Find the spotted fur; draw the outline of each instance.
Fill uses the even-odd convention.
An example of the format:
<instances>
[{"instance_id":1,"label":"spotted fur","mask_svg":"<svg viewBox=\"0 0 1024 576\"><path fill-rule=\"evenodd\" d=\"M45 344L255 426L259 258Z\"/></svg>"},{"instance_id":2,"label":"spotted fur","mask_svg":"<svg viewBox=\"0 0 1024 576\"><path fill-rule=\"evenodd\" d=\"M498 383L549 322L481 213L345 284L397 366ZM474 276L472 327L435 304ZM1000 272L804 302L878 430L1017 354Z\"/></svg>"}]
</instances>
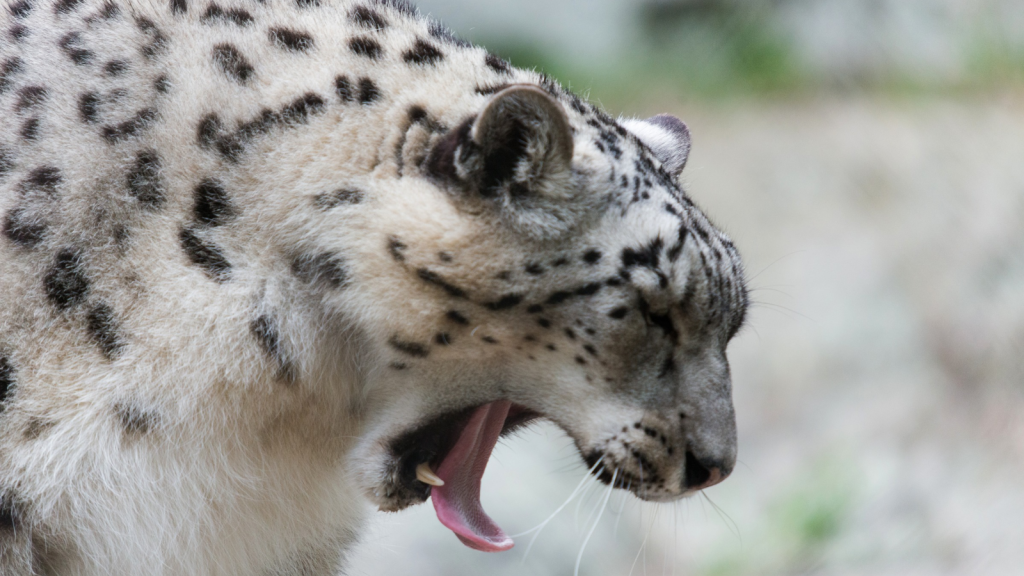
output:
<instances>
[{"instance_id":1,"label":"spotted fur","mask_svg":"<svg viewBox=\"0 0 1024 576\"><path fill-rule=\"evenodd\" d=\"M690 148L687 128L674 117L619 121L537 72L519 70L395 0L9 0L0 9L0 344L0 574L151 575L335 574L358 531L367 501L386 511L422 502L431 491L408 474L410 457L438 447L435 436L476 406L504 398L565 428L598 478L653 501L678 498L724 478L735 463L735 435L725 347L742 324L747 302L738 250L695 206L678 182Z\"/></svg>"}]
</instances>

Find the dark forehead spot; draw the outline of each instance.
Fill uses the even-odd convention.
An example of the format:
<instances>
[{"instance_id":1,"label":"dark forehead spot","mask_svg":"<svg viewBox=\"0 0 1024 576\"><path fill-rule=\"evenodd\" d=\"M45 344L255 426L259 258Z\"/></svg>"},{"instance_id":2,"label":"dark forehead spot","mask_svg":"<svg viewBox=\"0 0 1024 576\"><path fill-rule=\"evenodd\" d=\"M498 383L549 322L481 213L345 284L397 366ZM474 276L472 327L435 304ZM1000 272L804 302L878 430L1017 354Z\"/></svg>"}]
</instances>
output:
<instances>
[{"instance_id":1,"label":"dark forehead spot","mask_svg":"<svg viewBox=\"0 0 1024 576\"><path fill-rule=\"evenodd\" d=\"M61 13L68 13L73 11L81 4L83 0L59 0L55 7L56 12Z\"/></svg>"},{"instance_id":2,"label":"dark forehead spot","mask_svg":"<svg viewBox=\"0 0 1024 576\"><path fill-rule=\"evenodd\" d=\"M536 304L532 304L534 305L531 305L526 309L527 313L533 314L542 312L544 310L543 306Z\"/></svg>"},{"instance_id":3,"label":"dark forehead spot","mask_svg":"<svg viewBox=\"0 0 1024 576\"><path fill-rule=\"evenodd\" d=\"M482 336L481 340L489 344L498 344L499 342L498 340L491 336Z\"/></svg>"},{"instance_id":4,"label":"dark forehead spot","mask_svg":"<svg viewBox=\"0 0 1024 576\"><path fill-rule=\"evenodd\" d=\"M5 60L0 68L0 94L4 93L10 87L11 77L13 76L22 70L22 60L17 57L12 57Z\"/></svg>"},{"instance_id":5,"label":"dark forehead spot","mask_svg":"<svg viewBox=\"0 0 1024 576\"><path fill-rule=\"evenodd\" d=\"M401 340L398 336L393 336L388 342L391 347L402 353L410 356L423 358L429 356L429 350L427 346L419 343Z\"/></svg>"},{"instance_id":6,"label":"dark forehead spot","mask_svg":"<svg viewBox=\"0 0 1024 576\"><path fill-rule=\"evenodd\" d=\"M377 100L380 95L380 91L374 82L368 78L361 78L359 85L359 102L362 104L369 104Z\"/></svg>"},{"instance_id":7,"label":"dark forehead spot","mask_svg":"<svg viewBox=\"0 0 1024 576\"><path fill-rule=\"evenodd\" d=\"M585 344L583 347L586 352L593 356L597 356L597 351L595 347L591 344Z\"/></svg>"},{"instance_id":8,"label":"dark forehead spot","mask_svg":"<svg viewBox=\"0 0 1024 576\"><path fill-rule=\"evenodd\" d=\"M58 252L53 263L44 278L44 288L49 300L60 311L67 310L83 302L88 291L88 281L82 268L82 257L79 251L73 248L64 248Z\"/></svg>"},{"instance_id":9,"label":"dark forehead spot","mask_svg":"<svg viewBox=\"0 0 1024 576\"><path fill-rule=\"evenodd\" d=\"M511 67L509 63L503 59L493 54L488 52L485 57L485 63L488 67L497 72L506 74L511 72Z\"/></svg>"},{"instance_id":10,"label":"dark forehead spot","mask_svg":"<svg viewBox=\"0 0 1024 576\"><path fill-rule=\"evenodd\" d=\"M590 249L584 253L583 257L583 261L588 264L594 264L598 262L602 257L602 253L598 250L594 249Z\"/></svg>"},{"instance_id":11,"label":"dark forehead spot","mask_svg":"<svg viewBox=\"0 0 1024 576\"><path fill-rule=\"evenodd\" d=\"M497 311L512 308L522 302L523 296L519 294L506 294L496 301L486 304L489 309Z\"/></svg>"},{"instance_id":12,"label":"dark forehead spot","mask_svg":"<svg viewBox=\"0 0 1024 576\"><path fill-rule=\"evenodd\" d=\"M401 262L405 260L404 252L407 248L407 245L402 242L395 236L390 236L388 240L388 249L394 260Z\"/></svg>"},{"instance_id":13,"label":"dark forehead spot","mask_svg":"<svg viewBox=\"0 0 1024 576\"><path fill-rule=\"evenodd\" d=\"M120 329L112 308L105 303L101 302L92 307L87 317L87 328L90 335L98 345L105 358L109 360L115 358L123 348L124 344L119 334Z\"/></svg>"},{"instance_id":14,"label":"dark forehead spot","mask_svg":"<svg viewBox=\"0 0 1024 576\"><path fill-rule=\"evenodd\" d=\"M28 86L18 90L18 99L15 106L17 110L22 110L42 104L46 100L47 90L41 86Z\"/></svg>"},{"instance_id":15,"label":"dark forehead spot","mask_svg":"<svg viewBox=\"0 0 1024 576\"><path fill-rule=\"evenodd\" d=\"M38 118L31 118L24 122L18 134L24 139L28 141L33 141L38 138L40 121Z\"/></svg>"},{"instance_id":16,"label":"dark forehead spot","mask_svg":"<svg viewBox=\"0 0 1024 576\"><path fill-rule=\"evenodd\" d=\"M244 84L254 75L254 68L245 57L241 54L237 48L230 44L217 44L213 49L212 56L214 62L222 72L238 83Z\"/></svg>"},{"instance_id":17,"label":"dark forehead spot","mask_svg":"<svg viewBox=\"0 0 1024 576\"><path fill-rule=\"evenodd\" d=\"M544 267L538 263L528 263L524 268L527 273L533 275L542 275L545 271Z\"/></svg>"},{"instance_id":18,"label":"dark forehead spot","mask_svg":"<svg viewBox=\"0 0 1024 576\"><path fill-rule=\"evenodd\" d=\"M294 275L305 283L313 285L319 285L334 289L342 288L348 284L348 273L344 261L338 256L328 253L320 253L316 254L304 254L297 257L293 260L291 268Z\"/></svg>"},{"instance_id":19,"label":"dark forehead spot","mask_svg":"<svg viewBox=\"0 0 1024 576\"><path fill-rule=\"evenodd\" d=\"M102 128L102 135L107 142L112 144L137 135L148 126L156 119L157 113L154 108L143 108L130 119L115 125L107 125Z\"/></svg>"},{"instance_id":20,"label":"dark forehead spot","mask_svg":"<svg viewBox=\"0 0 1024 576\"><path fill-rule=\"evenodd\" d=\"M58 41L58 45L73 62L77 65L83 66L89 64L92 60L94 56L93 52L81 47L81 35L77 32L72 32L65 35Z\"/></svg>"},{"instance_id":21,"label":"dark forehead spot","mask_svg":"<svg viewBox=\"0 0 1024 576\"><path fill-rule=\"evenodd\" d=\"M570 328L565 328L564 331L565 335L571 340L575 340L576 339L576 335L574 331Z\"/></svg>"},{"instance_id":22,"label":"dark forehead spot","mask_svg":"<svg viewBox=\"0 0 1024 576\"><path fill-rule=\"evenodd\" d=\"M437 333L434 340L436 344L444 346L450 345L452 343L451 336L447 333Z\"/></svg>"},{"instance_id":23,"label":"dark forehead spot","mask_svg":"<svg viewBox=\"0 0 1024 576\"><path fill-rule=\"evenodd\" d=\"M314 197L314 203L320 210L328 210L343 205L352 205L361 203L364 198L364 193L360 190L353 188L341 188L330 192L318 194Z\"/></svg>"},{"instance_id":24,"label":"dark forehead spot","mask_svg":"<svg viewBox=\"0 0 1024 576\"><path fill-rule=\"evenodd\" d=\"M165 202L164 186L160 174L160 160L155 150L150 149L141 151L137 155L135 161L128 173L127 180L129 191L140 203L143 207L152 210L160 208Z\"/></svg>"},{"instance_id":25,"label":"dark forehead spot","mask_svg":"<svg viewBox=\"0 0 1024 576\"><path fill-rule=\"evenodd\" d=\"M445 280L437 273L425 268L421 268L417 270L417 274L423 281L437 286L441 288L451 296L457 298L466 298L466 292L462 289L453 285Z\"/></svg>"},{"instance_id":26,"label":"dark forehead spot","mask_svg":"<svg viewBox=\"0 0 1024 576\"><path fill-rule=\"evenodd\" d=\"M22 18L28 15L32 9L31 3L27 0L21 0L10 5L10 14L16 18Z\"/></svg>"},{"instance_id":27,"label":"dark forehead spot","mask_svg":"<svg viewBox=\"0 0 1024 576\"><path fill-rule=\"evenodd\" d=\"M5 217L3 223L3 235L15 244L28 248L38 245L46 236L46 226L26 212L21 208L13 208Z\"/></svg>"},{"instance_id":28,"label":"dark forehead spot","mask_svg":"<svg viewBox=\"0 0 1024 576\"><path fill-rule=\"evenodd\" d=\"M320 0L295 0L297 7L302 8L310 8L319 7L321 4Z\"/></svg>"},{"instance_id":29,"label":"dark forehead spot","mask_svg":"<svg viewBox=\"0 0 1024 576\"><path fill-rule=\"evenodd\" d=\"M351 51L357 55L373 59L377 59L381 57L383 50L379 42L371 38L365 37L357 37L350 40L348 44Z\"/></svg>"},{"instance_id":30,"label":"dark forehead spot","mask_svg":"<svg viewBox=\"0 0 1024 576\"><path fill-rule=\"evenodd\" d=\"M546 344L545 348L550 351L555 351L558 349L557 348L554 344L550 343L549 343L547 344Z\"/></svg>"},{"instance_id":31,"label":"dark forehead spot","mask_svg":"<svg viewBox=\"0 0 1024 576\"><path fill-rule=\"evenodd\" d=\"M335 78L335 91L341 101L345 103L350 102L354 99L353 86L347 77L343 75L340 75Z\"/></svg>"},{"instance_id":32,"label":"dark forehead spot","mask_svg":"<svg viewBox=\"0 0 1024 576\"><path fill-rule=\"evenodd\" d=\"M231 204L227 193L223 186L216 180L208 178L203 180L195 187L195 198L194 215L196 220L201 223L213 226L221 225L234 216L234 210Z\"/></svg>"},{"instance_id":33,"label":"dark forehead spot","mask_svg":"<svg viewBox=\"0 0 1024 576\"><path fill-rule=\"evenodd\" d=\"M539 318L538 317L537 322L542 328L547 329L551 328L552 324L551 324L550 320L549 320L545 318Z\"/></svg>"},{"instance_id":34,"label":"dark forehead spot","mask_svg":"<svg viewBox=\"0 0 1024 576\"><path fill-rule=\"evenodd\" d=\"M420 105L416 104L411 106L408 111L408 117L410 122L415 123L419 122L423 120L427 117L427 111Z\"/></svg>"},{"instance_id":35,"label":"dark forehead spot","mask_svg":"<svg viewBox=\"0 0 1024 576\"><path fill-rule=\"evenodd\" d=\"M282 109L280 115L283 119L294 122L304 122L308 120L311 115L322 113L326 106L324 99L315 93L309 92L297 98L287 105Z\"/></svg>"},{"instance_id":36,"label":"dark forehead spot","mask_svg":"<svg viewBox=\"0 0 1024 576\"><path fill-rule=\"evenodd\" d=\"M160 93L165 93L169 92L172 86L170 81L167 75L160 75L154 82L154 88Z\"/></svg>"},{"instance_id":37,"label":"dark forehead spot","mask_svg":"<svg viewBox=\"0 0 1024 576\"><path fill-rule=\"evenodd\" d=\"M94 92L88 92L80 95L78 101L78 106L79 116L81 120L87 123L96 123L99 119L99 109L100 99L99 95Z\"/></svg>"},{"instance_id":38,"label":"dark forehead spot","mask_svg":"<svg viewBox=\"0 0 1024 576\"><path fill-rule=\"evenodd\" d=\"M424 65L432 65L444 59L444 54L434 45L421 39L417 39L412 48L406 51L403 56L404 61L411 64Z\"/></svg>"},{"instance_id":39,"label":"dark forehead spot","mask_svg":"<svg viewBox=\"0 0 1024 576\"><path fill-rule=\"evenodd\" d=\"M244 27L253 23L254 19L250 13L242 9L238 8L223 9L216 4L211 4L201 18L204 23L211 23L215 21L227 22L239 26Z\"/></svg>"},{"instance_id":40,"label":"dark forehead spot","mask_svg":"<svg viewBox=\"0 0 1024 576\"><path fill-rule=\"evenodd\" d=\"M554 267L562 267L568 264L569 263L569 259L564 257L561 257L557 259L552 263L553 268Z\"/></svg>"},{"instance_id":41,"label":"dark forehead spot","mask_svg":"<svg viewBox=\"0 0 1024 576\"><path fill-rule=\"evenodd\" d=\"M9 393L12 391L15 384L15 370L8 356L0 349L0 412L4 411L3 404L6 400Z\"/></svg>"},{"instance_id":42,"label":"dark forehead spot","mask_svg":"<svg viewBox=\"0 0 1024 576\"><path fill-rule=\"evenodd\" d=\"M10 37L13 41L18 42L28 35L29 29L25 26L20 24L16 24L9 29L8 33Z\"/></svg>"},{"instance_id":43,"label":"dark forehead spot","mask_svg":"<svg viewBox=\"0 0 1024 576\"><path fill-rule=\"evenodd\" d=\"M131 435L142 435L148 433L156 425L157 416L153 413L145 411L133 404L122 403L114 406L113 409L115 415L124 432Z\"/></svg>"},{"instance_id":44,"label":"dark forehead spot","mask_svg":"<svg viewBox=\"0 0 1024 576\"><path fill-rule=\"evenodd\" d=\"M197 140L200 145L205 148L210 148L215 146L223 129L222 123L216 114L211 113L204 116L200 121L197 127Z\"/></svg>"},{"instance_id":45,"label":"dark forehead spot","mask_svg":"<svg viewBox=\"0 0 1024 576\"><path fill-rule=\"evenodd\" d=\"M388 24L384 17L377 11L365 6L357 6L350 14L350 19L365 28L379 31L385 29Z\"/></svg>"},{"instance_id":46,"label":"dark forehead spot","mask_svg":"<svg viewBox=\"0 0 1024 576\"><path fill-rule=\"evenodd\" d=\"M187 0L171 0L171 11L175 14L185 14L187 11Z\"/></svg>"},{"instance_id":47,"label":"dark forehead spot","mask_svg":"<svg viewBox=\"0 0 1024 576\"><path fill-rule=\"evenodd\" d=\"M124 60L116 59L107 62L103 68L105 74L109 76L119 76L129 69L129 62Z\"/></svg>"},{"instance_id":48,"label":"dark forehead spot","mask_svg":"<svg viewBox=\"0 0 1024 576\"><path fill-rule=\"evenodd\" d=\"M283 28L271 28L269 32L269 36L272 43L280 48L298 52L305 52L311 50L314 46L314 40L308 33L296 30Z\"/></svg>"},{"instance_id":49,"label":"dark forehead spot","mask_svg":"<svg viewBox=\"0 0 1024 576\"><path fill-rule=\"evenodd\" d=\"M458 324L463 325L469 325L469 319L461 313L455 310L451 310L446 313L446 317L450 320Z\"/></svg>"},{"instance_id":50,"label":"dark forehead spot","mask_svg":"<svg viewBox=\"0 0 1024 576\"><path fill-rule=\"evenodd\" d=\"M24 183L25 187L35 189L44 190L51 193L55 191L57 185L61 183L62 177L60 170L58 168L50 166L41 166L32 170Z\"/></svg>"},{"instance_id":51,"label":"dark forehead spot","mask_svg":"<svg viewBox=\"0 0 1024 576\"><path fill-rule=\"evenodd\" d=\"M226 282L230 277L230 264L218 247L201 239L193 229L183 228L179 234L179 239L183 250L190 261L201 268L212 280L219 282Z\"/></svg>"}]
</instances>

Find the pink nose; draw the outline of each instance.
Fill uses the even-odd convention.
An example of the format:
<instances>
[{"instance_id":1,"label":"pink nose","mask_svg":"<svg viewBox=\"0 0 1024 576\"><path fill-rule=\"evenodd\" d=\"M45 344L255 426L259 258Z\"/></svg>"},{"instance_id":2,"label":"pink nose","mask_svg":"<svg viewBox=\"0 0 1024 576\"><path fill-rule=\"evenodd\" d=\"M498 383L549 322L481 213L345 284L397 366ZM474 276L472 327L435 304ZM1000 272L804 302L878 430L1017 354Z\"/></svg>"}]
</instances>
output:
<instances>
[{"instance_id":1,"label":"pink nose","mask_svg":"<svg viewBox=\"0 0 1024 576\"><path fill-rule=\"evenodd\" d=\"M724 480L731 472L731 470L723 470L723 467L712 461L699 459L689 450L686 453L684 476L684 480L685 488L692 491L701 490L717 484Z\"/></svg>"}]
</instances>

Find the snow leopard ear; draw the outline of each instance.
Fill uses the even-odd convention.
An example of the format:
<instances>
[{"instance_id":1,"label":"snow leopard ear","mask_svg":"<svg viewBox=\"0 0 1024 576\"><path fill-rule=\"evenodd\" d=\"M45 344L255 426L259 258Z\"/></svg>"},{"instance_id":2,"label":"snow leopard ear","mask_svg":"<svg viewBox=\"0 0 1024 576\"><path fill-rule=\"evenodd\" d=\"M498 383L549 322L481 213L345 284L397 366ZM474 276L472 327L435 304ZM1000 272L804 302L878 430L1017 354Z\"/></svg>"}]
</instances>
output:
<instances>
[{"instance_id":1,"label":"snow leopard ear","mask_svg":"<svg viewBox=\"0 0 1024 576\"><path fill-rule=\"evenodd\" d=\"M663 167L674 177L678 177L686 165L691 146L690 133L685 123L677 117L667 114L660 114L644 120L631 119L623 121L623 125L635 135L646 145L650 148L662 163Z\"/></svg>"},{"instance_id":2,"label":"snow leopard ear","mask_svg":"<svg viewBox=\"0 0 1024 576\"><path fill-rule=\"evenodd\" d=\"M574 145L572 132L565 112L561 104L541 89L532 85L514 85L497 93L487 104L474 123L470 136L480 150L480 173L479 190L483 196L493 196L506 191L510 196L537 195L556 198L567 194L566 184L569 177Z\"/></svg>"}]
</instances>

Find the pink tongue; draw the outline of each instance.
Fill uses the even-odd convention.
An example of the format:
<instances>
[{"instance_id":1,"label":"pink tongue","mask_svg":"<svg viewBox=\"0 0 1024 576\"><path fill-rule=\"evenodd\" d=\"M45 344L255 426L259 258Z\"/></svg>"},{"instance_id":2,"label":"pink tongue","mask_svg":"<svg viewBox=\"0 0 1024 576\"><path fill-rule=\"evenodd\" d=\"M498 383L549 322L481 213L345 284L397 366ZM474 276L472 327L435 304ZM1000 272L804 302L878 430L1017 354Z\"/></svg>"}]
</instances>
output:
<instances>
[{"instance_id":1,"label":"pink tongue","mask_svg":"<svg viewBox=\"0 0 1024 576\"><path fill-rule=\"evenodd\" d=\"M436 473L445 482L444 486L432 488L432 499L439 521L454 532L465 545L478 550L490 552L510 550L514 543L485 513L480 502L480 485L485 468L502 429L511 405L510 401L497 401L480 407L474 411L454 446L442 462Z\"/></svg>"}]
</instances>

